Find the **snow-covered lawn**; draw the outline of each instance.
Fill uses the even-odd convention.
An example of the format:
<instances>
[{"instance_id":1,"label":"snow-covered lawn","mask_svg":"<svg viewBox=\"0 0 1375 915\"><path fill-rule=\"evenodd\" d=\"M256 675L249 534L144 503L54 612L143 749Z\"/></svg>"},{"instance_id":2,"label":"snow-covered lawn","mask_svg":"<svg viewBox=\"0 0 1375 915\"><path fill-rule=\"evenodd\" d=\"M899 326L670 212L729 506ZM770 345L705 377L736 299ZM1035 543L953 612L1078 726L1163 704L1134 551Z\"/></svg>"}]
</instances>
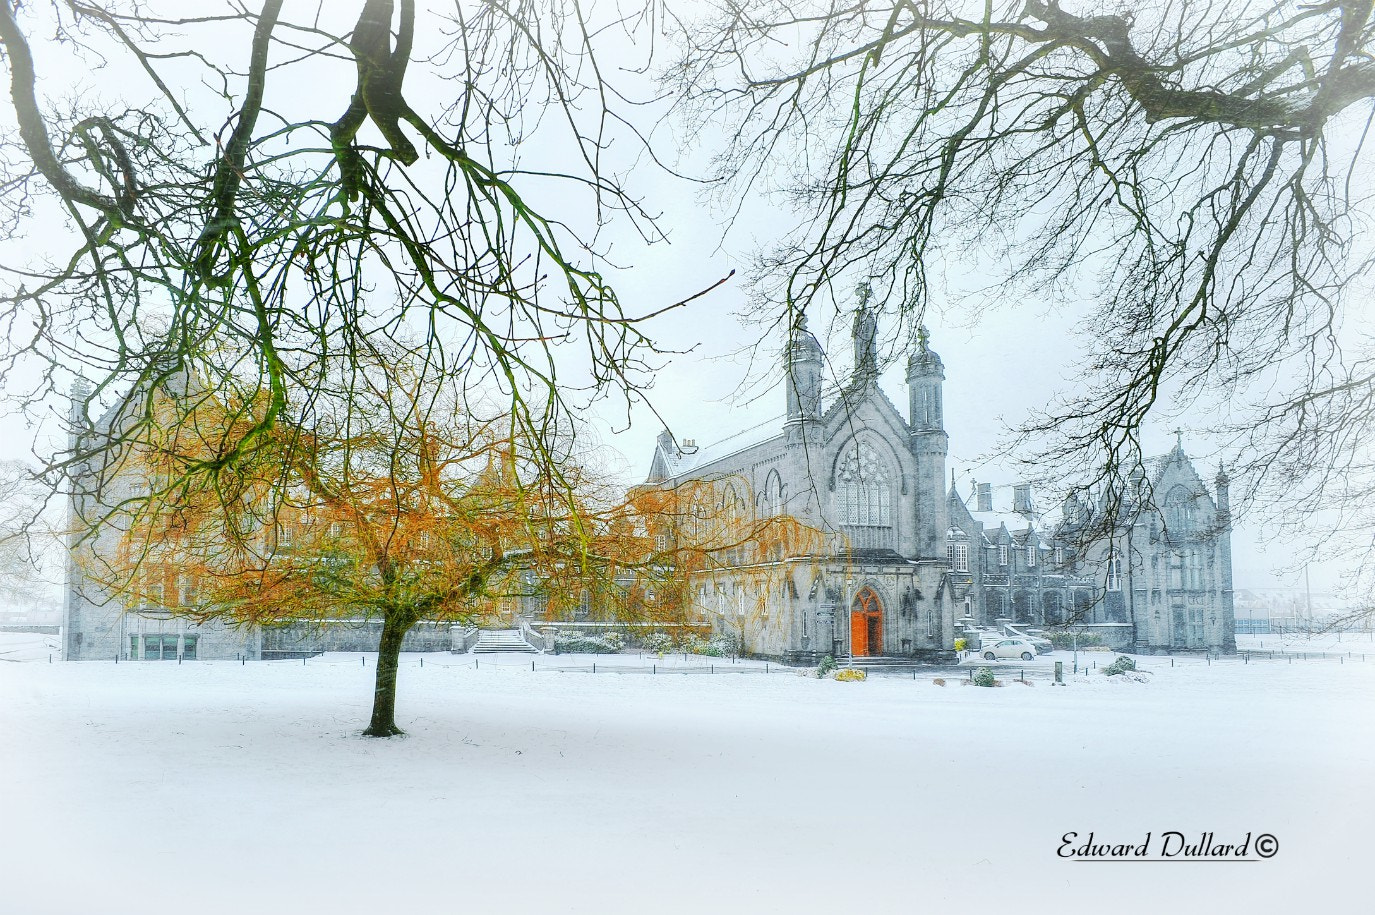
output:
<instances>
[{"instance_id":1,"label":"snow-covered lawn","mask_svg":"<svg viewBox=\"0 0 1375 915\"><path fill-rule=\"evenodd\" d=\"M1141 659L1148 683L1093 675L1057 689L1043 682L992 689L897 678L847 684L782 673L736 676L674 673L670 658L657 676L530 670L528 657L473 658L408 655L401 676L399 720L410 736L383 742L359 738L370 700L373 657L329 655L306 662L48 663L41 649L29 663L0 663L0 912L43 913L742 912L1274 912L1283 904L1317 912L1342 901L1366 911L1372 850L1375 663L1264 662ZM1063 833L1134 844L1165 829L1237 842L1248 832L1276 835L1279 853L1267 862L1083 863L1056 858Z\"/></svg>"}]
</instances>

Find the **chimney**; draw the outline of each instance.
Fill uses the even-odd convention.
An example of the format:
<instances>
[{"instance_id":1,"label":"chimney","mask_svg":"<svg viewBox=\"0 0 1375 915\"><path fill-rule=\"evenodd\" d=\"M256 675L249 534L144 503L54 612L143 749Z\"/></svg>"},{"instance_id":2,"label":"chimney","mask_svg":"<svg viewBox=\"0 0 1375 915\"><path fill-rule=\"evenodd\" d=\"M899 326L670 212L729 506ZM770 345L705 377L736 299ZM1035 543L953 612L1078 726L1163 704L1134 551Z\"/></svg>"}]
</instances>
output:
<instances>
[{"instance_id":1,"label":"chimney","mask_svg":"<svg viewBox=\"0 0 1375 915\"><path fill-rule=\"evenodd\" d=\"M1014 501L1013 508L1014 512L1028 514L1033 513L1032 502L1032 488L1030 484L1018 484L1014 486Z\"/></svg>"},{"instance_id":2,"label":"chimney","mask_svg":"<svg viewBox=\"0 0 1375 915\"><path fill-rule=\"evenodd\" d=\"M976 510L980 512L990 512L993 510L992 505L992 498L991 483L979 483L977 487L977 495Z\"/></svg>"}]
</instances>

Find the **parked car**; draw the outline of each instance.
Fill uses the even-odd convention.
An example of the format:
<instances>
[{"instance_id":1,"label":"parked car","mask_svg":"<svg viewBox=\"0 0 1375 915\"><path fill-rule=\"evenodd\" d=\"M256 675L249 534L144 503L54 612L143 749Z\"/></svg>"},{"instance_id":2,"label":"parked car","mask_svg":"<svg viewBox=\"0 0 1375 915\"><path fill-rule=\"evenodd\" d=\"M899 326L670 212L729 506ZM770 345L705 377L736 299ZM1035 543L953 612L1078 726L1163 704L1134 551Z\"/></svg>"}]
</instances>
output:
<instances>
[{"instance_id":1,"label":"parked car","mask_svg":"<svg viewBox=\"0 0 1375 915\"><path fill-rule=\"evenodd\" d=\"M1055 649L1053 643L1049 640L1040 636L1034 635L1016 628L1009 626L1006 635L1010 637L1019 638L1023 639L1031 643L1035 648L1037 654L1044 654L1053 652Z\"/></svg>"},{"instance_id":2,"label":"parked car","mask_svg":"<svg viewBox=\"0 0 1375 915\"><path fill-rule=\"evenodd\" d=\"M1029 640L1022 638L1010 638L991 643L985 643L981 648L981 653L983 658L990 661L998 659L1014 659L1019 658L1025 661L1033 660L1036 655L1036 648Z\"/></svg>"}]
</instances>

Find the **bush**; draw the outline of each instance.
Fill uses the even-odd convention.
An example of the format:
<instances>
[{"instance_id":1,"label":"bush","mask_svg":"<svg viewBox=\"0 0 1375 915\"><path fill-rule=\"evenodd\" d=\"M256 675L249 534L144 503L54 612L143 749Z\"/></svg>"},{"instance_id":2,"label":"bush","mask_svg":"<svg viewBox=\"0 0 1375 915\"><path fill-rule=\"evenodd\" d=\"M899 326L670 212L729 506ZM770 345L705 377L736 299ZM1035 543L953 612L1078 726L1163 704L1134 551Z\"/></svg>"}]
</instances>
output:
<instances>
[{"instance_id":1,"label":"bush","mask_svg":"<svg viewBox=\"0 0 1375 915\"><path fill-rule=\"evenodd\" d=\"M1076 641L1074 633L1062 630L1052 630L1046 636L1052 643L1056 649L1071 649L1075 647ZM1080 632L1077 637L1077 646L1081 649L1103 645L1101 636L1096 633L1086 633Z\"/></svg>"},{"instance_id":2,"label":"bush","mask_svg":"<svg viewBox=\"0 0 1375 915\"><path fill-rule=\"evenodd\" d=\"M625 642L624 636L620 632L612 631L605 634L602 639L610 648L611 652L619 652L624 648Z\"/></svg>"},{"instance_id":3,"label":"bush","mask_svg":"<svg viewBox=\"0 0 1375 915\"><path fill-rule=\"evenodd\" d=\"M1103 673L1110 676L1117 675L1136 670L1135 662L1129 657L1122 656L1103 668Z\"/></svg>"},{"instance_id":4,"label":"bush","mask_svg":"<svg viewBox=\"0 0 1375 915\"><path fill-rule=\"evenodd\" d=\"M967 640L964 638L956 638L954 641L954 651L961 652L967 649Z\"/></svg>"},{"instance_id":5,"label":"bush","mask_svg":"<svg viewBox=\"0 0 1375 915\"><path fill-rule=\"evenodd\" d=\"M972 681L976 686L987 687L992 687L998 684L993 671L987 667L981 667L973 676Z\"/></svg>"},{"instance_id":6,"label":"bush","mask_svg":"<svg viewBox=\"0 0 1375 915\"><path fill-rule=\"evenodd\" d=\"M943 678L936 677L938 678L933 678L933 684L941 687L945 686L946 682Z\"/></svg>"},{"instance_id":7,"label":"bush","mask_svg":"<svg viewBox=\"0 0 1375 915\"><path fill-rule=\"evenodd\" d=\"M674 650L699 655L713 657L721 657L731 653L731 639L719 636L709 640L704 639L696 633L690 631L678 640Z\"/></svg>"},{"instance_id":8,"label":"bush","mask_svg":"<svg viewBox=\"0 0 1375 915\"><path fill-rule=\"evenodd\" d=\"M661 632L653 632L642 641L642 647L647 651L662 655L673 651L673 640L667 633Z\"/></svg>"},{"instance_id":9,"label":"bush","mask_svg":"<svg viewBox=\"0 0 1375 915\"><path fill-rule=\"evenodd\" d=\"M835 659L831 656L827 655L820 662L816 670L816 674L817 678L824 678L832 671L836 669L836 664Z\"/></svg>"},{"instance_id":10,"label":"bush","mask_svg":"<svg viewBox=\"0 0 1375 915\"><path fill-rule=\"evenodd\" d=\"M556 653L592 653L603 654L618 653L622 647L622 642L619 637L614 638L579 635L556 636L554 645Z\"/></svg>"},{"instance_id":11,"label":"bush","mask_svg":"<svg viewBox=\"0 0 1375 915\"><path fill-rule=\"evenodd\" d=\"M860 669L849 668L836 671L835 680L843 682L855 682L864 681L867 677L866 671Z\"/></svg>"}]
</instances>

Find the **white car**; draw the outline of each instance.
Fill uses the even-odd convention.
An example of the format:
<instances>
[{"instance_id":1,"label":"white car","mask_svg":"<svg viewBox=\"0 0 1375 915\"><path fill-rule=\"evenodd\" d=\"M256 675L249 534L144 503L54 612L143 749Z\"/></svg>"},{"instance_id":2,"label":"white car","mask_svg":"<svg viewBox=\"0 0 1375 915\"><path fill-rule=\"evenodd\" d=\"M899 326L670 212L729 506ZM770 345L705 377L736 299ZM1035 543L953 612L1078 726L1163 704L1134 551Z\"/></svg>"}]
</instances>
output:
<instances>
[{"instance_id":1,"label":"white car","mask_svg":"<svg viewBox=\"0 0 1375 915\"><path fill-rule=\"evenodd\" d=\"M1019 658L1024 661L1029 661L1034 659L1036 655L1036 648L1028 639L1016 638L1009 638L982 645L980 651L983 658L990 661L998 659L1015 659Z\"/></svg>"}]
</instances>

